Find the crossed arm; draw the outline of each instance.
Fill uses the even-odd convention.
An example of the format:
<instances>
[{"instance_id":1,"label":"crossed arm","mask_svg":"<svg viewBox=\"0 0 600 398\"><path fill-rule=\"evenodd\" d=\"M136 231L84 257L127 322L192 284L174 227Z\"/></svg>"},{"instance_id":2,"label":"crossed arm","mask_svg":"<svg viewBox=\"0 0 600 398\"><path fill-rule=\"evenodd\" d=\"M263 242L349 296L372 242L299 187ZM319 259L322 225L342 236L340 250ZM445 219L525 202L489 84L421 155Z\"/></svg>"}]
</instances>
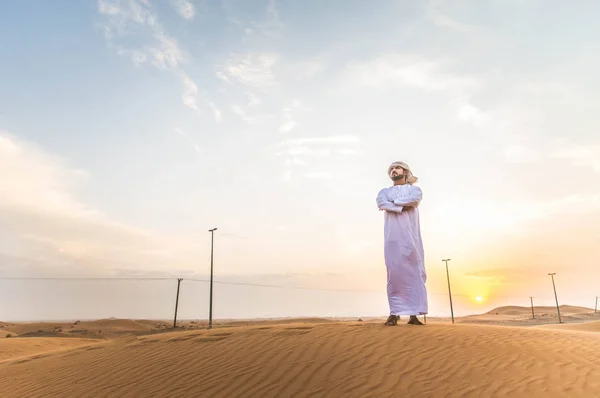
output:
<instances>
[{"instance_id":1,"label":"crossed arm","mask_svg":"<svg viewBox=\"0 0 600 398\"><path fill-rule=\"evenodd\" d=\"M385 194L385 190L381 190L378 195L376 200L378 208L383 211L387 211L392 212L401 213L404 207L414 207L418 206L422 198L422 192L420 188L416 187L412 187L410 195L403 197L401 197L393 201L390 201Z\"/></svg>"}]
</instances>

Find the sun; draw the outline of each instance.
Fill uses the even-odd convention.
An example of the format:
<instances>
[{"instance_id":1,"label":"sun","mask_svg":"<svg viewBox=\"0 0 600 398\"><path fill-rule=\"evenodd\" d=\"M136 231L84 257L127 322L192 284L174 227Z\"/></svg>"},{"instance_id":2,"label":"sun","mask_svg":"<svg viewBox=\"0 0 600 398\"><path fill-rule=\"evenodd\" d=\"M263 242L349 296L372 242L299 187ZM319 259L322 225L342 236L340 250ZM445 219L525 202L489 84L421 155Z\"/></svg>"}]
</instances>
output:
<instances>
[{"instance_id":1,"label":"sun","mask_svg":"<svg viewBox=\"0 0 600 398\"><path fill-rule=\"evenodd\" d=\"M481 302L483 301L483 297L481 296L476 296L475 299L477 302Z\"/></svg>"}]
</instances>

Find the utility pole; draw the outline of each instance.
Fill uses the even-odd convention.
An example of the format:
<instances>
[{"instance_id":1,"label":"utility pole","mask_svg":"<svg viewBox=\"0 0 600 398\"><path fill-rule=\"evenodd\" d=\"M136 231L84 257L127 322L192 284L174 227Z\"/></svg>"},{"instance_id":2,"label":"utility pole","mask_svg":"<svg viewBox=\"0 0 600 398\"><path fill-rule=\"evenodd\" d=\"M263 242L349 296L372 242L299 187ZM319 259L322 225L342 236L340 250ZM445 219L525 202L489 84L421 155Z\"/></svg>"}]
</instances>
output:
<instances>
[{"instance_id":1,"label":"utility pole","mask_svg":"<svg viewBox=\"0 0 600 398\"><path fill-rule=\"evenodd\" d=\"M450 259L442 259L443 262L445 262L447 274L448 287L449 295L450 306L451 312L452 322L454 325L454 318L453 307L451 291L449 274L448 265L448 261L450 261Z\"/></svg>"},{"instance_id":2,"label":"utility pole","mask_svg":"<svg viewBox=\"0 0 600 398\"><path fill-rule=\"evenodd\" d=\"M533 300L534 297L530 297L531 302L532 318L533 319L535 319L534 307Z\"/></svg>"},{"instance_id":3,"label":"utility pole","mask_svg":"<svg viewBox=\"0 0 600 398\"><path fill-rule=\"evenodd\" d=\"M177 327L176 326L178 310L178 305L180 288L180 284L182 280L182 278L178 278L177 281L177 286L176 301L174 319L173 324L173 328Z\"/></svg>"},{"instance_id":4,"label":"utility pole","mask_svg":"<svg viewBox=\"0 0 600 398\"><path fill-rule=\"evenodd\" d=\"M210 290L209 296L210 294L209 303L209 319L208 328L211 329L212 327L212 322L213 300L213 263L214 241L214 233L217 229L218 228L214 228L209 230L211 234L211 250L210 273L210 286L209 290Z\"/></svg>"},{"instance_id":5,"label":"utility pole","mask_svg":"<svg viewBox=\"0 0 600 398\"><path fill-rule=\"evenodd\" d=\"M556 290L555 286L554 275L557 273L548 273L548 275L550 275L552 279L553 286L556 303L558 316L559 320L559 323L562 323L559 305Z\"/></svg>"},{"instance_id":6,"label":"utility pole","mask_svg":"<svg viewBox=\"0 0 600 398\"><path fill-rule=\"evenodd\" d=\"M598 302L598 298L600 297L596 297L595 306L595 311L593 312L597 313Z\"/></svg>"}]
</instances>

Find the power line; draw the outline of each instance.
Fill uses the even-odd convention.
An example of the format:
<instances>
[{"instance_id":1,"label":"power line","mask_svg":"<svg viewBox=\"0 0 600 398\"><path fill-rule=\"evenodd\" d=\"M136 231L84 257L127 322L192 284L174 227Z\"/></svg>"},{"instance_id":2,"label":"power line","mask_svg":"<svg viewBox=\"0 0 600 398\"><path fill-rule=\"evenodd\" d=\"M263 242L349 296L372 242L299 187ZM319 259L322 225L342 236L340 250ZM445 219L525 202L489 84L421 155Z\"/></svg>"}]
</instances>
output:
<instances>
[{"instance_id":1,"label":"power line","mask_svg":"<svg viewBox=\"0 0 600 398\"><path fill-rule=\"evenodd\" d=\"M97 281L104 280L127 280L131 281L136 280L176 280L179 278L171 277L173 278L161 277L0 277L0 280L72 280L76 281L87 280L93 280Z\"/></svg>"},{"instance_id":2,"label":"power line","mask_svg":"<svg viewBox=\"0 0 600 398\"><path fill-rule=\"evenodd\" d=\"M378 293L381 291L373 290L366 290L346 289L324 288L315 287L297 286L276 285L272 284L267 284L247 283L243 282L223 281L216 281L215 279L214 283L233 285L246 286L261 287L276 288L280 288L296 290L308 290L331 291L343 292L366 293ZM191 278L183 279L186 280L200 282L210 282L207 280Z\"/></svg>"},{"instance_id":3,"label":"power line","mask_svg":"<svg viewBox=\"0 0 600 398\"><path fill-rule=\"evenodd\" d=\"M209 283L209 279L187 278L165 277L0 277L0 280L47 280L96 281L128 281L169 280L176 281L179 279L186 281ZM297 286L252 283L228 281L218 281L214 280L213 283L229 285L272 288L296 290L326 291L356 293L381 293L381 290L344 289ZM527 300L529 296L516 296L490 295L494 298L506 298ZM477 295L461 294L453 294L453 296L474 298ZM428 295L432 295L439 296L446 295L446 293L442 293L428 292ZM553 298L537 297L541 300L550 300Z\"/></svg>"}]
</instances>

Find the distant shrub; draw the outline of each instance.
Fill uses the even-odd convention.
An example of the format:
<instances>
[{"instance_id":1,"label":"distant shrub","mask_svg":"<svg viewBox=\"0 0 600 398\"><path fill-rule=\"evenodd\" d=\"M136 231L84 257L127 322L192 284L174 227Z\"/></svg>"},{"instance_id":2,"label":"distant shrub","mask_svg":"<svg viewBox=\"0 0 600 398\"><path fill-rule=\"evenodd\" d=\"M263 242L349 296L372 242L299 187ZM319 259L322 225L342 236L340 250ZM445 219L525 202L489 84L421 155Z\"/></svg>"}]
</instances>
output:
<instances>
[{"instance_id":1,"label":"distant shrub","mask_svg":"<svg viewBox=\"0 0 600 398\"><path fill-rule=\"evenodd\" d=\"M12 337L12 334L10 333L9 332L6 336L6 338L8 338Z\"/></svg>"}]
</instances>

